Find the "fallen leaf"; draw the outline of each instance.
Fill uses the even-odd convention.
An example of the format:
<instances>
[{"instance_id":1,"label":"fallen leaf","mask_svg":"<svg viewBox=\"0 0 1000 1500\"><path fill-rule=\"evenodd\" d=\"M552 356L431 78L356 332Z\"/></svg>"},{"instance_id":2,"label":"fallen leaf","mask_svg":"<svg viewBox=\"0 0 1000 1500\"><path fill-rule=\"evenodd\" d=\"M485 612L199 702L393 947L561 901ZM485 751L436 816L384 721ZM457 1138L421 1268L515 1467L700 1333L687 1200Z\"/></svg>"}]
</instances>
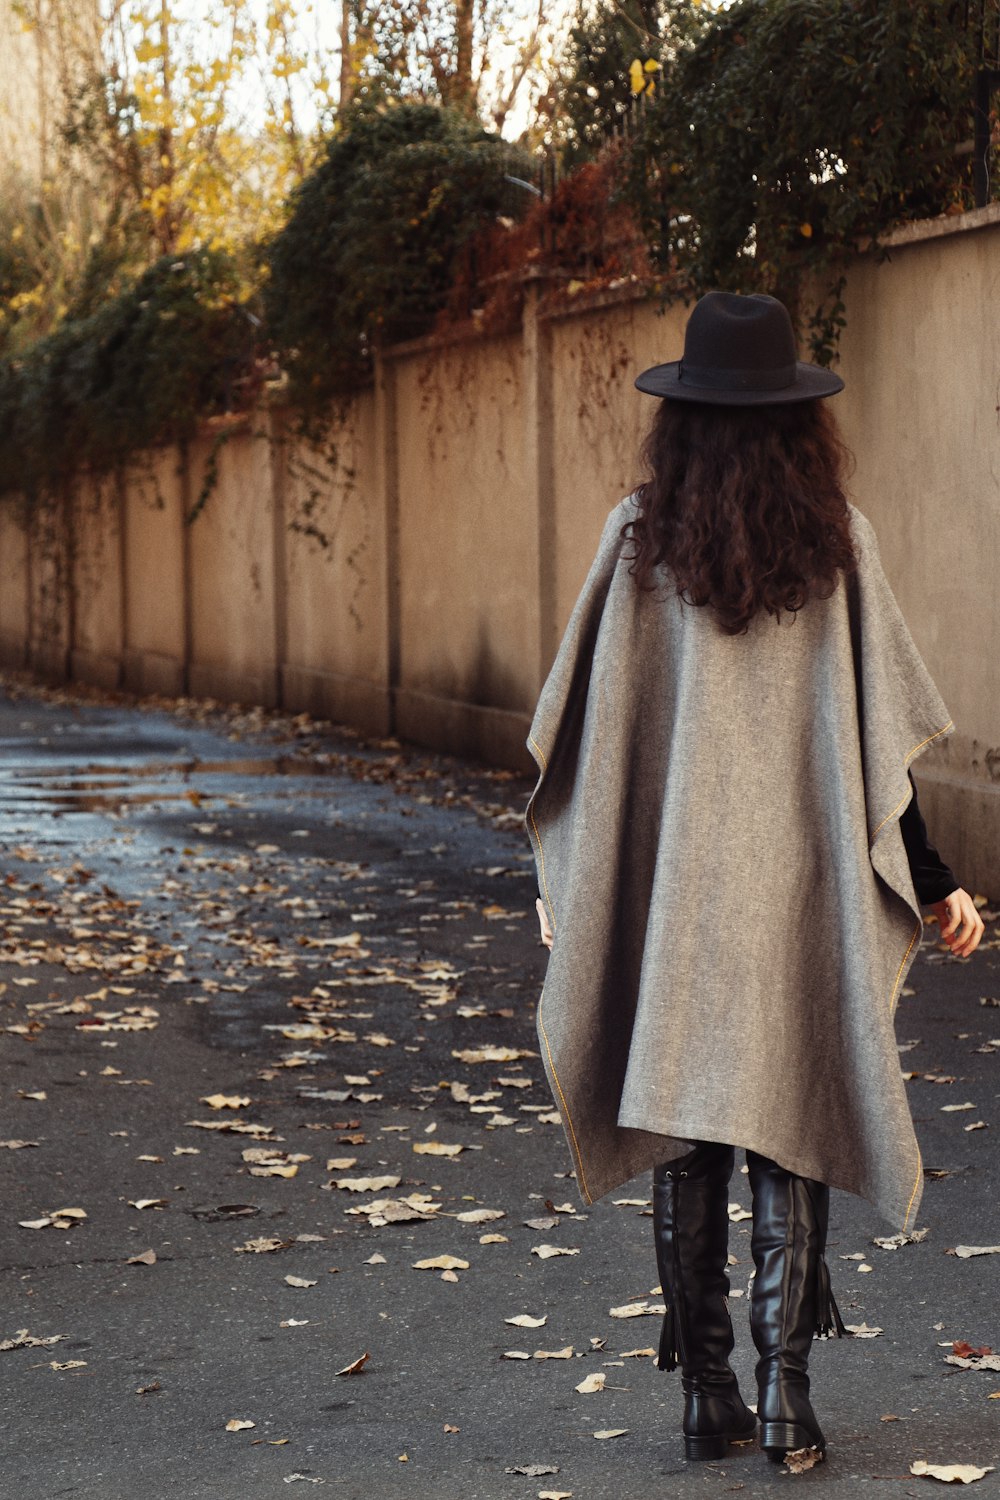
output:
<instances>
[{"instance_id":1,"label":"fallen leaf","mask_svg":"<svg viewBox=\"0 0 1000 1500\"><path fill-rule=\"evenodd\" d=\"M154 1250L151 1248L143 1252L127 1259L126 1264L141 1264L150 1265L155 1264L157 1258Z\"/></svg>"},{"instance_id":2,"label":"fallen leaf","mask_svg":"<svg viewBox=\"0 0 1000 1500\"><path fill-rule=\"evenodd\" d=\"M376 1177L344 1178L334 1179L334 1185L337 1189L353 1192L364 1192L381 1191L397 1187L402 1179L396 1174Z\"/></svg>"},{"instance_id":3,"label":"fallen leaf","mask_svg":"<svg viewBox=\"0 0 1000 1500\"><path fill-rule=\"evenodd\" d=\"M370 1357L370 1353L367 1351L358 1358L346 1366L334 1372L338 1376L351 1376L362 1373L364 1366Z\"/></svg>"},{"instance_id":4,"label":"fallen leaf","mask_svg":"<svg viewBox=\"0 0 1000 1500\"><path fill-rule=\"evenodd\" d=\"M151 1199L129 1200L129 1206L133 1206L140 1210L144 1210L150 1208L162 1208L167 1206L168 1200L160 1198L153 1198Z\"/></svg>"},{"instance_id":5,"label":"fallen leaf","mask_svg":"<svg viewBox=\"0 0 1000 1500\"><path fill-rule=\"evenodd\" d=\"M250 1097L238 1096L228 1096L218 1093L211 1096L204 1096L197 1101L208 1104L212 1109L238 1109L249 1106L251 1102Z\"/></svg>"},{"instance_id":6,"label":"fallen leaf","mask_svg":"<svg viewBox=\"0 0 1000 1500\"><path fill-rule=\"evenodd\" d=\"M267 1253L276 1251L290 1246L293 1242L292 1240L284 1240L274 1237L259 1237L247 1241L242 1245L233 1247L236 1253Z\"/></svg>"},{"instance_id":7,"label":"fallen leaf","mask_svg":"<svg viewBox=\"0 0 1000 1500\"><path fill-rule=\"evenodd\" d=\"M22 1347L47 1347L59 1341L64 1341L70 1336L66 1335L54 1335L42 1337L37 1337L30 1334L27 1329L21 1329L13 1337L0 1341L0 1351L4 1351Z\"/></svg>"},{"instance_id":8,"label":"fallen leaf","mask_svg":"<svg viewBox=\"0 0 1000 1500\"><path fill-rule=\"evenodd\" d=\"M873 1326L869 1327L865 1322L859 1325L845 1325L847 1331L857 1338L869 1339L877 1337L882 1335L884 1331L881 1327Z\"/></svg>"},{"instance_id":9,"label":"fallen leaf","mask_svg":"<svg viewBox=\"0 0 1000 1500\"><path fill-rule=\"evenodd\" d=\"M960 1258L965 1259L983 1255L1000 1254L1000 1245L988 1246L969 1246L959 1245L954 1248L954 1255Z\"/></svg>"},{"instance_id":10,"label":"fallen leaf","mask_svg":"<svg viewBox=\"0 0 1000 1500\"><path fill-rule=\"evenodd\" d=\"M544 1260L558 1256L572 1256L580 1253L579 1248L562 1247L548 1244L543 1244L531 1248L530 1253L537 1255L540 1259Z\"/></svg>"},{"instance_id":11,"label":"fallen leaf","mask_svg":"<svg viewBox=\"0 0 1000 1500\"><path fill-rule=\"evenodd\" d=\"M458 1213L454 1216L459 1222L475 1224L492 1221L506 1216L503 1210L481 1208Z\"/></svg>"},{"instance_id":12,"label":"fallen leaf","mask_svg":"<svg viewBox=\"0 0 1000 1500\"><path fill-rule=\"evenodd\" d=\"M506 1318L504 1322L518 1327L535 1328L543 1326L547 1321L547 1315L537 1318L526 1314L523 1314L512 1317Z\"/></svg>"},{"instance_id":13,"label":"fallen leaf","mask_svg":"<svg viewBox=\"0 0 1000 1500\"><path fill-rule=\"evenodd\" d=\"M915 1230L911 1233L905 1233L901 1232L888 1237L878 1237L873 1240L874 1244L883 1250L892 1251L907 1244L921 1242L928 1236L929 1228Z\"/></svg>"},{"instance_id":14,"label":"fallen leaf","mask_svg":"<svg viewBox=\"0 0 1000 1500\"><path fill-rule=\"evenodd\" d=\"M604 1429L593 1432L593 1437L600 1440L611 1439L627 1434L630 1429Z\"/></svg>"},{"instance_id":15,"label":"fallen leaf","mask_svg":"<svg viewBox=\"0 0 1000 1500\"><path fill-rule=\"evenodd\" d=\"M433 1269L444 1270L469 1269L469 1263L461 1258L449 1254L445 1254L412 1263L412 1269Z\"/></svg>"},{"instance_id":16,"label":"fallen leaf","mask_svg":"<svg viewBox=\"0 0 1000 1500\"><path fill-rule=\"evenodd\" d=\"M488 1045L483 1047L452 1050L451 1056L460 1061L471 1064L489 1062L509 1062L519 1058L537 1056L536 1052L526 1049L519 1049L495 1045Z\"/></svg>"},{"instance_id":17,"label":"fallen leaf","mask_svg":"<svg viewBox=\"0 0 1000 1500\"><path fill-rule=\"evenodd\" d=\"M317 1285L316 1279L307 1279L291 1275L286 1275L284 1279L285 1283L292 1287L301 1288L307 1288Z\"/></svg>"},{"instance_id":18,"label":"fallen leaf","mask_svg":"<svg viewBox=\"0 0 1000 1500\"><path fill-rule=\"evenodd\" d=\"M944 1482L970 1483L983 1478L987 1473L992 1471L994 1466L979 1467L972 1465L944 1465L930 1464L920 1459L910 1464L910 1472L915 1475L934 1478Z\"/></svg>"},{"instance_id":19,"label":"fallen leaf","mask_svg":"<svg viewBox=\"0 0 1000 1500\"><path fill-rule=\"evenodd\" d=\"M784 1462L792 1474L806 1472L824 1460L824 1453L817 1447L804 1447L799 1449L787 1451L784 1457Z\"/></svg>"},{"instance_id":20,"label":"fallen leaf","mask_svg":"<svg viewBox=\"0 0 1000 1500\"><path fill-rule=\"evenodd\" d=\"M225 1425L225 1430L230 1431L237 1431L254 1428L255 1424L252 1420L239 1419L233 1419L229 1420Z\"/></svg>"},{"instance_id":21,"label":"fallen leaf","mask_svg":"<svg viewBox=\"0 0 1000 1500\"><path fill-rule=\"evenodd\" d=\"M618 1319L627 1319L644 1315L663 1315L666 1311L664 1303L651 1303L645 1300L638 1301L609 1309L609 1316Z\"/></svg>"},{"instance_id":22,"label":"fallen leaf","mask_svg":"<svg viewBox=\"0 0 1000 1500\"><path fill-rule=\"evenodd\" d=\"M532 1357L539 1360L550 1359L557 1359L562 1360L574 1358L574 1347L571 1345L558 1350L551 1351L541 1350L535 1350Z\"/></svg>"},{"instance_id":23,"label":"fallen leaf","mask_svg":"<svg viewBox=\"0 0 1000 1500\"><path fill-rule=\"evenodd\" d=\"M559 1472L559 1467L554 1465L538 1464L529 1464L525 1465L509 1466L505 1468L504 1473L522 1475L532 1477L538 1477L548 1474L555 1474Z\"/></svg>"},{"instance_id":24,"label":"fallen leaf","mask_svg":"<svg viewBox=\"0 0 1000 1500\"><path fill-rule=\"evenodd\" d=\"M86 1366L87 1361L77 1360L73 1360L64 1362L50 1361L50 1368L57 1371L80 1368Z\"/></svg>"},{"instance_id":25,"label":"fallen leaf","mask_svg":"<svg viewBox=\"0 0 1000 1500\"><path fill-rule=\"evenodd\" d=\"M978 1107L972 1102L965 1102L961 1104L951 1104L941 1107L940 1112L959 1112L969 1110L973 1110Z\"/></svg>"},{"instance_id":26,"label":"fallen leaf","mask_svg":"<svg viewBox=\"0 0 1000 1500\"><path fill-rule=\"evenodd\" d=\"M606 1380L606 1372L602 1371L590 1374L574 1387L578 1393L594 1393L604 1389Z\"/></svg>"},{"instance_id":27,"label":"fallen leaf","mask_svg":"<svg viewBox=\"0 0 1000 1500\"><path fill-rule=\"evenodd\" d=\"M446 1144L438 1141L414 1142L411 1149L416 1153L421 1154L448 1157L458 1156L466 1147L461 1144Z\"/></svg>"}]
</instances>

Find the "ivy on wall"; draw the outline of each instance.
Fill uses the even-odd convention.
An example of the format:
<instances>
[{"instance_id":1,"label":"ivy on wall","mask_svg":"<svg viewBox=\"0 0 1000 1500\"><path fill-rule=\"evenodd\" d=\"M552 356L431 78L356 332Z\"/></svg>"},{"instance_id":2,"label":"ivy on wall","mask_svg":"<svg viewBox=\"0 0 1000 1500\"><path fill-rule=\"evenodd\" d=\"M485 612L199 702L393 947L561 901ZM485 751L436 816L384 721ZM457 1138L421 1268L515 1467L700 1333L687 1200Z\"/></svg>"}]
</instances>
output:
<instances>
[{"instance_id":1,"label":"ivy on wall","mask_svg":"<svg viewBox=\"0 0 1000 1500\"><path fill-rule=\"evenodd\" d=\"M83 468L107 473L141 450L191 436L206 415L251 404L260 389L262 371L255 347L254 314L240 298L239 281L232 259L220 251L199 250L159 259L125 292L85 318L66 321L55 332L36 342L23 357L0 364L0 487L30 495L58 490Z\"/></svg>"},{"instance_id":2,"label":"ivy on wall","mask_svg":"<svg viewBox=\"0 0 1000 1500\"><path fill-rule=\"evenodd\" d=\"M510 179L532 174L531 158L460 112L424 103L404 102L388 108L363 103L354 109L345 128L329 139L323 160L294 193L288 223L265 249L264 303L269 332L288 379L291 401L305 415L317 414L335 397L349 393L370 374L373 348L427 333L449 291L457 257L478 230L502 217L509 222L524 209L524 190Z\"/></svg>"}]
</instances>

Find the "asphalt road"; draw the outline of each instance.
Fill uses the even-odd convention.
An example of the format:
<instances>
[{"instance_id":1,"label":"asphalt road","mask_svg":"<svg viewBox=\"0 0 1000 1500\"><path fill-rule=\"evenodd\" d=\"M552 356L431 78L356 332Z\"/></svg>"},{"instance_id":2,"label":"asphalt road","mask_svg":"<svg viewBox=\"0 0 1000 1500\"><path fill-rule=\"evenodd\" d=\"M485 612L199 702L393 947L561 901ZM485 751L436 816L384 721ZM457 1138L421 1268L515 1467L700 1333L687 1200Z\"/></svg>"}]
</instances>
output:
<instances>
[{"instance_id":1,"label":"asphalt road","mask_svg":"<svg viewBox=\"0 0 1000 1500\"><path fill-rule=\"evenodd\" d=\"M815 1402L830 1445L826 1464L794 1476L745 1447L720 1464L686 1464L679 1432L680 1380L652 1365L659 1316L612 1317L610 1309L658 1302L646 1179L583 1211L537 1054L533 1012L545 965L533 911L533 868L520 823L528 782L291 716L43 690L9 679L0 694L0 1060L0 1266L2 1293L0 1500L254 1500L315 1492L365 1500L530 1500L548 1492L581 1500L770 1494L801 1485L838 1497L930 1495L938 1481L910 1475L911 1462L1000 1465L1000 1371L946 1364L954 1342L999 1347L1000 1255L955 1256L954 1247L1000 1244L1000 925L991 916L981 951L964 962L938 950L930 927L896 1026L929 1178L919 1223L927 1238L889 1251L872 1242L892 1232L863 1202L833 1194L829 1262L845 1321L883 1329L878 1337L817 1343L812 1364ZM748 1224L731 1225L738 1374L753 1400L745 1289L750 1264ZM996 1470L975 1485L984 1498L1000 1489ZM607 1384L589 1395L574 1388L596 1372ZM734 1177L733 1199L748 1205L746 1178Z\"/></svg>"}]
</instances>

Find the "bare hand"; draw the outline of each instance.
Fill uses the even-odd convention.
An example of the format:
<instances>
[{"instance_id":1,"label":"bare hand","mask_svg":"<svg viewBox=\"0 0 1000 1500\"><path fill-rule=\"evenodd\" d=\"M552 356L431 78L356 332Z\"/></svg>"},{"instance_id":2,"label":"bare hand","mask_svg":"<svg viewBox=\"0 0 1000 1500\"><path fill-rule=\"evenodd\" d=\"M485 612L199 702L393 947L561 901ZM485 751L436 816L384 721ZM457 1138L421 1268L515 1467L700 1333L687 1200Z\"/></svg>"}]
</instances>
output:
<instances>
[{"instance_id":1,"label":"bare hand","mask_svg":"<svg viewBox=\"0 0 1000 1500\"><path fill-rule=\"evenodd\" d=\"M938 919L942 940L948 944L954 957L967 957L976 949L984 933L984 924L975 907L972 897L963 889L959 888L941 901L932 904L932 908Z\"/></svg>"},{"instance_id":2,"label":"bare hand","mask_svg":"<svg viewBox=\"0 0 1000 1500\"><path fill-rule=\"evenodd\" d=\"M545 945L547 949L551 950L553 945L553 933L549 921L546 909L542 900L539 897L536 901L536 908L539 918L541 942Z\"/></svg>"}]
</instances>

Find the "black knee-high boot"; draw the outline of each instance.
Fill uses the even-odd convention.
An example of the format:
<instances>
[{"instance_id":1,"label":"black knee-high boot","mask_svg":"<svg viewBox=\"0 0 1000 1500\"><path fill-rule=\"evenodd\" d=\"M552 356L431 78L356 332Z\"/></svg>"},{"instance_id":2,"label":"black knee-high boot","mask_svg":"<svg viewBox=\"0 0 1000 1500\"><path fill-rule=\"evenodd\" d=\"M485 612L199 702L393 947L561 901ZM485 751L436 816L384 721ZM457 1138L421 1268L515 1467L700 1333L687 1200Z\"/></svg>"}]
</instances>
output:
<instances>
[{"instance_id":1,"label":"black knee-high boot","mask_svg":"<svg viewBox=\"0 0 1000 1500\"><path fill-rule=\"evenodd\" d=\"M790 1173L771 1160L748 1150L747 1158L753 1202L752 1253L756 1269L750 1297L751 1332L760 1357L757 1364L758 1416L761 1423L761 1446L772 1460L781 1462L786 1452L812 1446L825 1453L825 1439L809 1399L808 1359L814 1334L843 1336L845 1330L833 1297L825 1257L830 1192L825 1184Z\"/></svg>"},{"instance_id":2,"label":"black knee-high boot","mask_svg":"<svg viewBox=\"0 0 1000 1500\"><path fill-rule=\"evenodd\" d=\"M727 1442L752 1440L757 1420L743 1402L728 1358L735 1342L728 1307L728 1186L735 1162L734 1147L702 1141L688 1156L656 1166L653 1173L654 1229L658 1267L666 1308L658 1358L659 1369L672 1369L680 1364L685 1402L683 1426L687 1459L716 1459L725 1456Z\"/></svg>"}]
</instances>

